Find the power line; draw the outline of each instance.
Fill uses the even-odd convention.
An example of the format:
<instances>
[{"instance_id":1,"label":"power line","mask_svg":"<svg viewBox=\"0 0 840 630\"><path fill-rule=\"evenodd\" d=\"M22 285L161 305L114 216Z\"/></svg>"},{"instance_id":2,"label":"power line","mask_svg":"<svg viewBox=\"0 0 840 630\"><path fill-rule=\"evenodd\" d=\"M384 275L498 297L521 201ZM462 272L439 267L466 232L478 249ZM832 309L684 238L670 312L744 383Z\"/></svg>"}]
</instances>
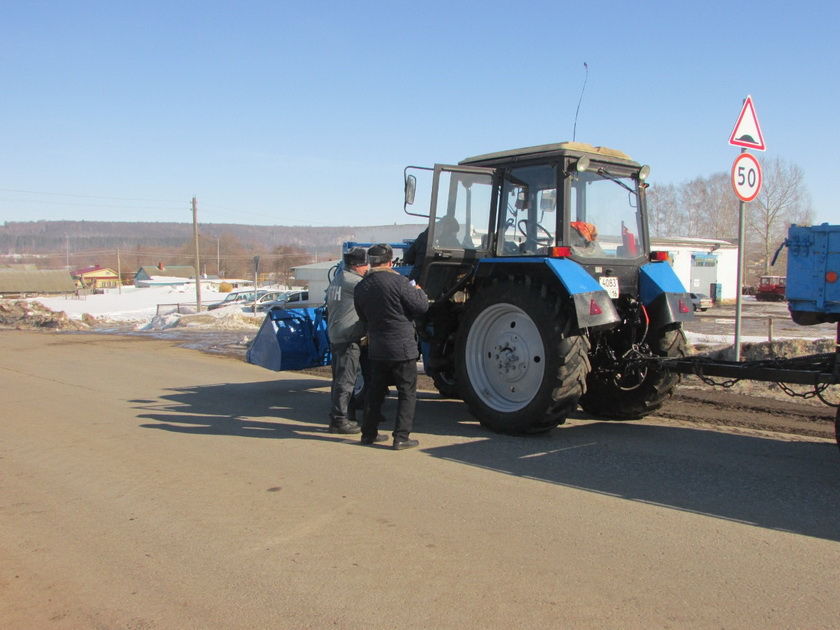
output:
<instances>
[{"instance_id":1,"label":"power line","mask_svg":"<svg viewBox=\"0 0 840 630\"><path fill-rule=\"evenodd\" d=\"M102 208L118 210L138 211L139 210L164 211L172 212L181 210L183 208L163 207L157 206L153 207L145 206L120 206L85 203L80 203L60 201L36 200L19 200L4 198L0 198L0 201L18 205L25 204L31 204L59 206L71 206L91 208Z\"/></svg>"},{"instance_id":2,"label":"power line","mask_svg":"<svg viewBox=\"0 0 840 630\"><path fill-rule=\"evenodd\" d=\"M183 200L141 198L132 198L105 196L79 194L73 193L67 193L40 191L35 191L16 189L0 188L0 191L9 192L57 196L62 196L82 198L102 199L124 201L139 201L161 203L181 203Z\"/></svg>"},{"instance_id":3,"label":"power line","mask_svg":"<svg viewBox=\"0 0 840 630\"><path fill-rule=\"evenodd\" d=\"M114 248L91 250L83 250L59 254L71 257L79 257L114 254L119 249L124 257L134 257L139 256L179 258L190 258L194 255L189 252L174 252L162 249L145 249L138 251L129 247L122 246L118 248ZM302 258L311 257L310 252L302 251L297 253L277 254L260 254L261 259L280 260L291 258ZM249 254L226 254L222 253L221 257L229 261L251 261L254 257ZM41 253L39 254L19 254L23 255L36 255L40 256L59 255L58 253Z\"/></svg>"}]
</instances>

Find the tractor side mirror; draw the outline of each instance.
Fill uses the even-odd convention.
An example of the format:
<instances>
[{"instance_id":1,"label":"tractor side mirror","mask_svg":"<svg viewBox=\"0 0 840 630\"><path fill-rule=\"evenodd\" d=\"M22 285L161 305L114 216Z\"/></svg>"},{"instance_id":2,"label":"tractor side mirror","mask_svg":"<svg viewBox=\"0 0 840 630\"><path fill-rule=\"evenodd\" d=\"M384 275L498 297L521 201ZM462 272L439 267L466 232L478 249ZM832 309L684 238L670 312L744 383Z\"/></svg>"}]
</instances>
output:
<instances>
[{"instance_id":1,"label":"tractor side mirror","mask_svg":"<svg viewBox=\"0 0 840 630\"><path fill-rule=\"evenodd\" d=\"M417 181L416 180L416 176L412 174L407 174L405 180L405 187L404 191L405 197L404 204L404 208L409 205L413 205L415 198Z\"/></svg>"}]
</instances>

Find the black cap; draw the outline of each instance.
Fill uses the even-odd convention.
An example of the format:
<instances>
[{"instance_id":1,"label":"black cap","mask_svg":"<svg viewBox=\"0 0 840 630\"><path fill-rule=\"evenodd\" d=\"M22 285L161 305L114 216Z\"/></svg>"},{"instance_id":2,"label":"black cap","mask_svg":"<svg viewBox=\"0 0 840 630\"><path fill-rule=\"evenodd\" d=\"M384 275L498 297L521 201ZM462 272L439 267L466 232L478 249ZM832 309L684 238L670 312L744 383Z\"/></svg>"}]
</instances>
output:
<instances>
[{"instance_id":1,"label":"black cap","mask_svg":"<svg viewBox=\"0 0 840 630\"><path fill-rule=\"evenodd\" d=\"M343 260L345 266L355 267L356 266L363 266L367 264L367 251L362 247L355 247L344 253Z\"/></svg>"},{"instance_id":2,"label":"black cap","mask_svg":"<svg viewBox=\"0 0 840 630\"><path fill-rule=\"evenodd\" d=\"M374 245L368 249L368 255L371 265L379 265L384 264L392 260L393 256L393 251L390 245L386 243L381 243Z\"/></svg>"}]
</instances>

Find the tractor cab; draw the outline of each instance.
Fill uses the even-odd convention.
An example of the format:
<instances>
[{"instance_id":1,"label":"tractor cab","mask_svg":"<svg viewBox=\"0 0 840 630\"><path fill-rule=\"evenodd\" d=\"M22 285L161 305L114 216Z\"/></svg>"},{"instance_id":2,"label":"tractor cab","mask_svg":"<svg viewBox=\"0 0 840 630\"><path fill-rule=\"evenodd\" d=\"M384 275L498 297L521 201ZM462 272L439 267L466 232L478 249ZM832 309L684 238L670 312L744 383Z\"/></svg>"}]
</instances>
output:
<instances>
[{"instance_id":1,"label":"tractor cab","mask_svg":"<svg viewBox=\"0 0 840 630\"><path fill-rule=\"evenodd\" d=\"M406 213L429 218L426 264L419 279L432 299L444 298L475 265L476 260L502 257L509 259L552 257L569 258L584 266L605 287L612 298L617 298L622 290L637 292L636 270L647 258L649 250L644 212L645 179L649 171L620 151L578 143L561 143L481 155L465 159L455 166L437 165L433 168L407 167L406 172ZM426 180L430 202L428 213L412 210L420 180Z\"/></svg>"}]
</instances>

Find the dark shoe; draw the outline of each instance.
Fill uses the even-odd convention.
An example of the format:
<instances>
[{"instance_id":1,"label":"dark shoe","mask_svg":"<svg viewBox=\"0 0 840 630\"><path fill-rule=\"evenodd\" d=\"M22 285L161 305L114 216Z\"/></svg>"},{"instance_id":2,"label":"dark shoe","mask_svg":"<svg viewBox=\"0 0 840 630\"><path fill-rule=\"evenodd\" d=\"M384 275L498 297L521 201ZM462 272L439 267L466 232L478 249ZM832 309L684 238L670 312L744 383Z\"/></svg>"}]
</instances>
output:
<instances>
[{"instance_id":1,"label":"dark shoe","mask_svg":"<svg viewBox=\"0 0 840 630\"><path fill-rule=\"evenodd\" d=\"M371 445L375 443L380 443L388 441L388 436L384 434L378 434L374 438L363 436L361 439L361 444L366 445Z\"/></svg>"},{"instance_id":2,"label":"dark shoe","mask_svg":"<svg viewBox=\"0 0 840 630\"><path fill-rule=\"evenodd\" d=\"M419 446L419 441L415 439L406 439L404 440L394 441L392 448L395 450L402 450L412 448Z\"/></svg>"},{"instance_id":3,"label":"dark shoe","mask_svg":"<svg viewBox=\"0 0 840 630\"><path fill-rule=\"evenodd\" d=\"M356 423L352 422L343 422L338 424L331 424L329 428L329 433L348 434L358 434L361 430L360 426Z\"/></svg>"}]
</instances>

